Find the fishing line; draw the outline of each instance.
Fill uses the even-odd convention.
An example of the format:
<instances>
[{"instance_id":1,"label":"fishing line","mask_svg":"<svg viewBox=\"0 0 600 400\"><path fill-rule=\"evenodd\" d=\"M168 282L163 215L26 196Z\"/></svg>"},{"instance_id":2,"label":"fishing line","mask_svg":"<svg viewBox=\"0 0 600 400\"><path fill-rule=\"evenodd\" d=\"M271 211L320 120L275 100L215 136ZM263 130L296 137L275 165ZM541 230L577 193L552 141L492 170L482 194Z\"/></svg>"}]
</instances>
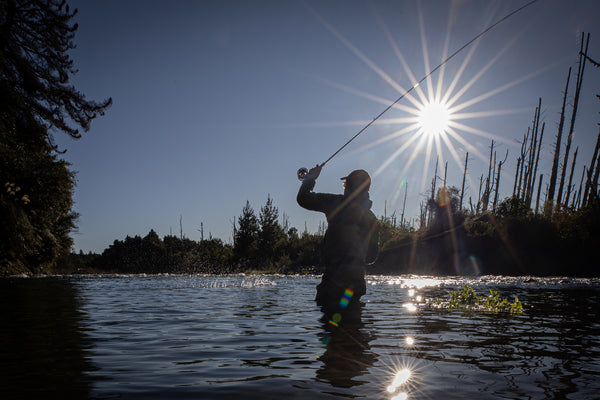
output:
<instances>
[{"instance_id":1,"label":"fishing line","mask_svg":"<svg viewBox=\"0 0 600 400\"><path fill-rule=\"evenodd\" d=\"M518 13L524 9L537 2L539 0L531 0L531 1L509 13L488 27L449 56L427 74L420 80L393 102L379 114L375 117L352 137L327 159L327 160L318 166L322 168L325 165L368 128L376 121L412 91L439 69L466 48L485 34L512 16ZM303 167L298 170L297 173L298 179L303 180L305 175L308 173L308 169Z\"/></svg>"}]
</instances>

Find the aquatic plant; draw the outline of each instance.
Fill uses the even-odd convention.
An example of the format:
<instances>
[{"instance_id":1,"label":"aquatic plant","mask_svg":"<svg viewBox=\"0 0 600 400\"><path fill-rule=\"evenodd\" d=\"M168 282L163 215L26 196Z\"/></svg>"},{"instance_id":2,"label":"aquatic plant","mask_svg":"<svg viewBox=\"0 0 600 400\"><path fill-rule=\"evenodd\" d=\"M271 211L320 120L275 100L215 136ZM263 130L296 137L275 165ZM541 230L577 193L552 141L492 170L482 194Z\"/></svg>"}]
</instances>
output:
<instances>
[{"instance_id":1,"label":"aquatic plant","mask_svg":"<svg viewBox=\"0 0 600 400\"><path fill-rule=\"evenodd\" d=\"M478 296L474 289L468 285L463 285L461 289L453 291L449 293L450 299L446 304L437 298L432 302L428 302L430 307L443 308L450 310L456 309L457 310L469 311L478 310L487 312L498 313L521 314L523 311L523 307L528 303L521 303L517 296L512 303L507 299L500 296L499 292L489 288L490 294L485 298L482 296Z\"/></svg>"}]
</instances>

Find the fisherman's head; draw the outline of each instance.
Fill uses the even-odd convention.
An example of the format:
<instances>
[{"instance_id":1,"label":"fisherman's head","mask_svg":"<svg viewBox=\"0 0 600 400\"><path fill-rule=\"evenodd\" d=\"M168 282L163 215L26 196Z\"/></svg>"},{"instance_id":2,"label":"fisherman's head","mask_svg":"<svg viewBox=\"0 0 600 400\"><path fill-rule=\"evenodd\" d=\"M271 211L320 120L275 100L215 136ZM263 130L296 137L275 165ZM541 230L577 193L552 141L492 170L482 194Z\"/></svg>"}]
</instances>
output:
<instances>
[{"instance_id":1,"label":"fisherman's head","mask_svg":"<svg viewBox=\"0 0 600 400\"><path fill-rule=\"evenodd\" d=\"M352 171L348 176L341 178L344 182L344 194L356 193L367 192L369 191L371 182L371 178L367 172L361 169Z\"/></svg>"}]
</instances>

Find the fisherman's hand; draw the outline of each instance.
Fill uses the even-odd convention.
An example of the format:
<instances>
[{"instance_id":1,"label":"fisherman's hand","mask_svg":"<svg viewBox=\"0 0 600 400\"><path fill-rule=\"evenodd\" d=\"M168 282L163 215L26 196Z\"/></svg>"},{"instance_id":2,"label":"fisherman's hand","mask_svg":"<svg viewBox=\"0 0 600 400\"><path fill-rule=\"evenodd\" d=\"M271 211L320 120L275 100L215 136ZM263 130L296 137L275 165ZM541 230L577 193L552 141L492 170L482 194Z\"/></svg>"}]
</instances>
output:
<instances>
[{"instance_id":1,"label":"fisherman's hand","mask_svg":"<svg viewBox=\"0 0 600 400\"><path fill-rule=\"evenodd\" d=\"M317 165L309 170L304 179L309 179L316 180L320 174L322 168L321 166L317 164Z\"/></svg>"}]
</instances>

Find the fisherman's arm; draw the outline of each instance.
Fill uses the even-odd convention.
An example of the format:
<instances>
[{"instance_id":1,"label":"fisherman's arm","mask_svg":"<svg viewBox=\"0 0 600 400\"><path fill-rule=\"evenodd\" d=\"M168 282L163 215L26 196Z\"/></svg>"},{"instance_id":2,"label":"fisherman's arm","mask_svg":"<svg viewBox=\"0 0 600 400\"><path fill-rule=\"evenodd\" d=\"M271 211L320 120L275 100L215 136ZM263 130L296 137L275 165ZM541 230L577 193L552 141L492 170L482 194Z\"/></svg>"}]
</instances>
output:
<instances>
[{"instance_id":1,"label":"fisherman's arm","mask_svg":"<svg viewBox=\"0 0 600 400\"><path fill-rule=\"evenodd\" d=\"M300 206L306 209L316 211L322 211L322 200L320 194L315 193L312 191L316 183L316 179L317 179L321 171L321 167L317 165L309 171L303 180L297 195L297 201Z\"/></svg>"}]
</instances>

